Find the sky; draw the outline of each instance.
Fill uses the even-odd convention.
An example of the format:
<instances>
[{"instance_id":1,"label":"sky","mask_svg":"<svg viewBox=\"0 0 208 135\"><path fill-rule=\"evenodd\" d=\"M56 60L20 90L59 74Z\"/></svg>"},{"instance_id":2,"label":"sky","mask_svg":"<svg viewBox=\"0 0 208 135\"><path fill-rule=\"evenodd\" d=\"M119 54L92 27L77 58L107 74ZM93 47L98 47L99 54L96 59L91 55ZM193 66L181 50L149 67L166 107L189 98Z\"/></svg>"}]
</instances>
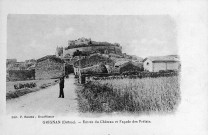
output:
<instances>
[{"instance_id":1,"label":"sky","mask_svg":"<svg viewBox=\"0 0 208 135\"><path fill-rule=\"evenodd\" d=\"M55 54L56 48L57 46L61 46L66 47L69 40L74 40L83 37L90 38L94 41L104 41L112 43L119 43L122 47L122 52L131 55L135 55L144 58L148 56L157 56L177 54L178 53L177 40L177 31L176 24L173 18L167 15L38 15L20 14L22 15L15 14L11 14L7 16L7 58L15 58L19 61L22 61L33 58L36 59L49 55Z\"/></svg>"}]
</instances>

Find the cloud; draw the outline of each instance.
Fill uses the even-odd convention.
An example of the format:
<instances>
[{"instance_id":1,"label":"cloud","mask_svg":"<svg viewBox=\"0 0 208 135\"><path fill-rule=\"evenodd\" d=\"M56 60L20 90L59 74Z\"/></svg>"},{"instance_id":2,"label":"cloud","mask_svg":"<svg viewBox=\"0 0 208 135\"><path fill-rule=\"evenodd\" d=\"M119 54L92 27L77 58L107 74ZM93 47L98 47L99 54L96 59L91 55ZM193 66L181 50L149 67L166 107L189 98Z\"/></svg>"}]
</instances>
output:
<instances>
[{"instance_id":1,"label":"cloud","mask_svg":"<svg viewBox=\"0 0 208 135\"><path fill-rule=\"evenodd\" d=\"M45 37L46 39L55 38L53 37L65 36L63 37L71 35L74 31L74 28L70 27L65 29L61 29L58 27L57 27L51 32L46 34Z\"/></svg>"}]
</instances>

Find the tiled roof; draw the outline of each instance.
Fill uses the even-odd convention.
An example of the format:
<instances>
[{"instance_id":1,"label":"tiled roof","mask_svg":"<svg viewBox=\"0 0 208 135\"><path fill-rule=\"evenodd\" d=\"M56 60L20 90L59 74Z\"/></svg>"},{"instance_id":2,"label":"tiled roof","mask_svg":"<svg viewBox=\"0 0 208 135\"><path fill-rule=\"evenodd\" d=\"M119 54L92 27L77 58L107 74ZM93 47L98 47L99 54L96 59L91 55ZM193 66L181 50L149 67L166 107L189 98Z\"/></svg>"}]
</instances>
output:
<instances>
[{"instance_id":1,"label":"tiled roof","mask_svg":"<svg viewBox=\"0 0 208 135\"><path fill-rule=\"evenodd\" d=\"M48 55L46 56L45 56L37 60L37 62L40 62L48 59L52 59L58 62L63 63L65 62L63 60L59 58L54 55Z\"/></svg>"},{"instance_id":2,"label":"tiled roof","mask_svg":"<svg viewBox=\"0 0 208 135\"><path fill-rule=\"evenodd\" d=\"M173 56L151 56L146 58L142 61L146 61L148 59L152 61L153 62L179 62L179 59Z\"/></svg>"},{"instance_id":3,"label":"tiled roof","mask_svg":"<svg viewBox=\"0 0 208 135\"><path fill-rule=\"evenodd\" d=\"M34 69L35 68L35 64L32 65L26 69L30 70L28 69Z\"/></svg>"},{"instance_id":4,"label":"tiled roof","mask_svg":"<svg viewBox=\"0 0 208 135\"><path fill-rule=\"evenodd\" d=\"M115 63L115 66L120 66L129 62L128 60L123 60L125 61L119 61Z\"/></svg>"}]
</instances>

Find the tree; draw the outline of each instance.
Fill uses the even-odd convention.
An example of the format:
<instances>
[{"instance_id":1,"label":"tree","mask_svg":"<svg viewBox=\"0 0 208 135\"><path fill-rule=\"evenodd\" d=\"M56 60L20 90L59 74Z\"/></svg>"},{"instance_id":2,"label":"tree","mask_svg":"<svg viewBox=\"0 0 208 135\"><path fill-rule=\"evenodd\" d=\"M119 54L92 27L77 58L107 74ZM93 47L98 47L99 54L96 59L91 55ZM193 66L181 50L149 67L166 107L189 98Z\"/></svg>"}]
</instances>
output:
<instances>
[{"instance_id":1,"label":"tree","mask_svg":"<svg viewBox=\"0 0 208 135\"><path fill-rule=\"evenodd\" d=\"M82 51L77 50L73 53L73 57L78 56L82 56Z\"/></svg>"}]
</instances>

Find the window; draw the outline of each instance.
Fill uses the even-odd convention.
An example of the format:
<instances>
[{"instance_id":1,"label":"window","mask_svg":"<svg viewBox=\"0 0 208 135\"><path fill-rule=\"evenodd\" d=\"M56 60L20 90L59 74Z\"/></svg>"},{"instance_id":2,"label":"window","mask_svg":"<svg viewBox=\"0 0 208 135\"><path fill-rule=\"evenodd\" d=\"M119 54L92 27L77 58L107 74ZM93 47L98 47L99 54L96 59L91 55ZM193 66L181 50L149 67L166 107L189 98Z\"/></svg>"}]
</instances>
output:
<instances>
[{"instance_id":1,"label":"window","mask_svg":"<svg viewBox=\"0 0 208 135\"><path fill-rule=\"evenodd\" d=\"M147 65L149 65L149 62L147 62Z\"/></svg>"}]
</instances>

